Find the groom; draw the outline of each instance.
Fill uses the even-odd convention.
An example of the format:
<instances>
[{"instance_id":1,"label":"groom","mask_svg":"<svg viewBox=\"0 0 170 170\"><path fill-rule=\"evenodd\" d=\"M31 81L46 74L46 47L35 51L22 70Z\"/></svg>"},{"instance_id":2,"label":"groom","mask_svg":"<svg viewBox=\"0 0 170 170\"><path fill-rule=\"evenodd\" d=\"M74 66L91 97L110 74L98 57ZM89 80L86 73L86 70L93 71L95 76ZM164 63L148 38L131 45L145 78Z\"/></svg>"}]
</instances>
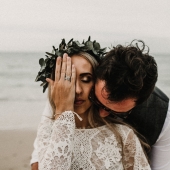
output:
<instances>
[{"instance_id":1,"label":"groom","mask_svg":"<svg viewBox=\"0 0 170 170\"><path fill-rule=\"evenodd\" d=\"M143 41L138 41L135 45L131 44L125 47L120 45L114 48L105 56L96 70L96 79L95 90L96 100L93 104L97 103L101 117L112 116L116 116L117 115L122 118L128 123L132 126L141 134L146 138L149 144L152 148L151 153L151 163L152 169L160 170L170 170L170 158L169 160L170 153L170 113L169 100L167 96L159 89L155 85L158 76L157 69L157 65L153 57L148 54L150 53L144 53L145 45ZM142 43L142 49L138 48L140 43Z\"/></svg>"}]
</instances>

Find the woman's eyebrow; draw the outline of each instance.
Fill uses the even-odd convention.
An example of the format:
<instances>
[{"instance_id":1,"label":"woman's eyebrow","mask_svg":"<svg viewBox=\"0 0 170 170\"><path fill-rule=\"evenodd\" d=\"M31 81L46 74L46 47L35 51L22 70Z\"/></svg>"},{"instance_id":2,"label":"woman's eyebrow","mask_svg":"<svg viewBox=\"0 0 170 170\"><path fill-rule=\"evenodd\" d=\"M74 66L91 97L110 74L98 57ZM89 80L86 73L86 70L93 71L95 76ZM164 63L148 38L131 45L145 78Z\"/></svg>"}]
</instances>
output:
<instances>
[{"instance_id":1,"label":"woman's eyebrow","mask_svg":"<svg viewBox=\"0 0 170 170\"><path fill-rule=\"evenodd\" d=\"M92 73L86 72L88 73L81 73L80 75L81 77L88 76L88 75L93 76Z\"/></svg>"}]
</instances>

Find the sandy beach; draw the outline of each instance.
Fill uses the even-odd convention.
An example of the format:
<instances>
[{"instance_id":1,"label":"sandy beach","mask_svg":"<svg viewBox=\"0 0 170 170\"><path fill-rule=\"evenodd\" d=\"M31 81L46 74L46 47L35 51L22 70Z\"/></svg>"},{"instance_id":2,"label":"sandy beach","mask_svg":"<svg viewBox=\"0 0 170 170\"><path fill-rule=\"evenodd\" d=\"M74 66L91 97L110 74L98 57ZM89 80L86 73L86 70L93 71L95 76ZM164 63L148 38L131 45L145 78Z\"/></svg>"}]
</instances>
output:
<instances>
[{"instance_id":1,"label":"sandy beach","mask_svg":"<svg viewBox=\"0 0 170 170\"><path fill-rule=\"evenodd\" d=\"M44 108L44 102L0 102L0 170L29 170L31 169L30 164L31 154L33 150L33 143L36 136L36 133L38 125L40 121L41 115Z\"/></svg>"},{"instance_id":2,"label":"sandy beach","mask_svg":"<svg viewBox=\"0 0 170 170\"><path fill-rule=\"evenodd\" d=\"M36 136L36 131L32 130L22 129L23 130L20 129L16 130L0 130L0 144L1 142L0 149L0 153L1 151L0 158L0 170L30 170L30 161L31 155L33 148L33 142Z\"/></svg>"}]
</instances>

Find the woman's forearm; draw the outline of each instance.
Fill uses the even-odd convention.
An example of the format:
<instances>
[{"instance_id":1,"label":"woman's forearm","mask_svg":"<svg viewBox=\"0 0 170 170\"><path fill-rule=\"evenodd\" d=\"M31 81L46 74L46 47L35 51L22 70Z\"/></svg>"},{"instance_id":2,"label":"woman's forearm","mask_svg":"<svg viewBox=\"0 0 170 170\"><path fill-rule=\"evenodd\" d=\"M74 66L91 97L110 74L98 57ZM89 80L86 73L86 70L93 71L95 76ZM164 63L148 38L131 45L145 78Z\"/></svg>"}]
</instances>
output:
<instances>
[{"instance_id":1,"label":"woman's forearm","mask_svg":"<svg viewBox=\"0 0 170 170\"><path fill-rule=\"evenodd\" d=\"M75 122L74 113L70 111L67 111L63 113L54 121L50 119L46 119L45 121L40 124L38 131L37 140L38 148L39 166L39 170L45 170L48 168L56 168L57 170L57 167L64 170L70 169L71 163L71 158L73 147L73 139L75 128Z\"/></svg>"}]
</instances>

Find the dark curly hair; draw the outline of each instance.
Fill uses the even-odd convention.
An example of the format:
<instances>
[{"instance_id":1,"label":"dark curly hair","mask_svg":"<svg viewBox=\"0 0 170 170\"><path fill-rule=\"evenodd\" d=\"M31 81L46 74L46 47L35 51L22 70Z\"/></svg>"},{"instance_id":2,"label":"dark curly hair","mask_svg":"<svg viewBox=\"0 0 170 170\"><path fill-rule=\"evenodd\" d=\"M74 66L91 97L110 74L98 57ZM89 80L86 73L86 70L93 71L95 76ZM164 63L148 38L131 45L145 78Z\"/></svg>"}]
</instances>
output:
<instances>
[{"instance_id":1,"label":"dark curly hair","mask_svg":"<svg viewBox=\"0 0 170 170\"><path fill-rule=\"evenodd\" d=\"M105 81L105 89L108 93L108 99L111 101L118 102L128 98L136 98L136 104L139 104L145 101L149 97L153 90L158 77L157 66L156 62L153 57L149 55L149 47L145 53L146 46L147 47L143 41L139 40L134 46L134 40L130 45L126 46L119 45L115 47L109 52L107 53L100 63L96 70L96 75L97 79ZM141 43L143 48L141 50L138 45Z\"/></svg>"}]
</instances>

